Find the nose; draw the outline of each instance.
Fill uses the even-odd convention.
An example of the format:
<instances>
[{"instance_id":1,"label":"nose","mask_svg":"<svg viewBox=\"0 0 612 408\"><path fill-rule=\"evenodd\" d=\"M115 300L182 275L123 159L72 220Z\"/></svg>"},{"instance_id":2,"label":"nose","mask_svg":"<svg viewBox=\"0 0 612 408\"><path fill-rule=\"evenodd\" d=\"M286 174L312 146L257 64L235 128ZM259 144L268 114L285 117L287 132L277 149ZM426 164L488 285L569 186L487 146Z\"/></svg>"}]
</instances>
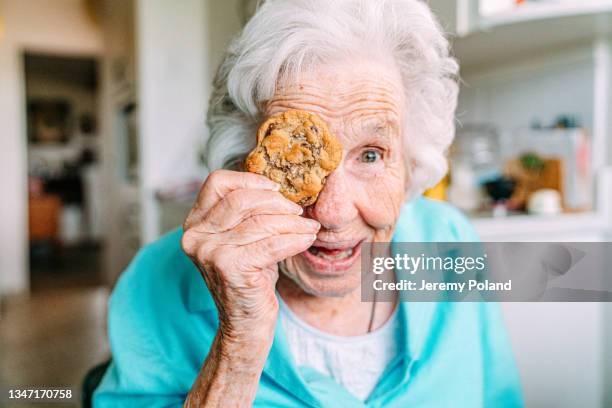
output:
<instances>
[{"instance_id":1,"label":"nose","mask_svg":"<svg viewBox=\"0 0 612 408\"><path fill-rule=\"evenodd\" d=\"M348 187L347 179L340 168L328 176L326 183L318 198L317 202L312 206L308 210L310 216L318 221L325 229L332 230L340 230L342 226L346 225L356 217L358 213L354 203L354 192L353 195Z\"/></svg>"}]
</instances>

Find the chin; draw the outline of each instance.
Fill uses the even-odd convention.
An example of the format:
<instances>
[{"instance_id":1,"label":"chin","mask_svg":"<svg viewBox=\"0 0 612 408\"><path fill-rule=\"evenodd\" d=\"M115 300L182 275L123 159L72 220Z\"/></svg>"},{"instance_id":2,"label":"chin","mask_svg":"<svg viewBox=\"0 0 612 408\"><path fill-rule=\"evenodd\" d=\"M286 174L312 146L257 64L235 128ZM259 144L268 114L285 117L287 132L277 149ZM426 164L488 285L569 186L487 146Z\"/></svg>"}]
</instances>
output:
<instances>
[{"instance_id":1,"label":"chin","mask_svg":"<svg viewBox=\"0 0 612 408\"><path fill-rule=\"evenodd\" d=\"M342 297L359 289L360 285L360 274L358 270L357 273L353 273L346 276L339 276L331 278L323 278L309 275L306 273L299 273L296 275L290 275L290 277L307 294L318 297Z\"/></svg>"}]
</instances>

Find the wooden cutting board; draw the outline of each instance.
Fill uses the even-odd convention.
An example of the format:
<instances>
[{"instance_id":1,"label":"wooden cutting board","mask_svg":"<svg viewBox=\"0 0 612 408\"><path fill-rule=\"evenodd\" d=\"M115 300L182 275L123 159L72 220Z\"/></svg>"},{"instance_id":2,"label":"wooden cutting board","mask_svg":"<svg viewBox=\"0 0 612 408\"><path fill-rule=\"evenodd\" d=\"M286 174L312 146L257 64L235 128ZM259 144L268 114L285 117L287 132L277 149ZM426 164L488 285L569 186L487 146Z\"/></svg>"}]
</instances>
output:
<instances>
[{"instance_id":1,"label":"wooden cutting board","mask_svg":"<svg viewBox=\"0 0 612 408\"><path fill-rule=\"evenodd\" d=\"M562 159L556 158L547 158L542 160L544 161L544 166L542 170L529 170L524 168L519 159L510 160L506 163L504 172L508 176L516 180L517 184L515 191L510 200L510 204L513 209L521 209L525 208L529 196L534 192L541 189L553 189L559 191L562 201L563 206L565 207L563 183L564 179L564 169Z\"/></svg>"}]
</instances>

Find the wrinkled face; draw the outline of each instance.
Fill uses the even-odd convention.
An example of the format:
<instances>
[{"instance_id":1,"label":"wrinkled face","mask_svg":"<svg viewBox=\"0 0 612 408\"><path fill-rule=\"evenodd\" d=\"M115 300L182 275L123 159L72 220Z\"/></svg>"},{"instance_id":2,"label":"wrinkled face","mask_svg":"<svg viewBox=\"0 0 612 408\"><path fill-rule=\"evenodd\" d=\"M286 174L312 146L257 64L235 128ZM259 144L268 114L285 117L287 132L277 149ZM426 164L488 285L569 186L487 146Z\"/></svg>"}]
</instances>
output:
<instances>
[{"instance_id":1,"label":"wrinkled face","mask_svg":"<svg viewBox=\"0 0 612 408\"><path fill-rule=\"evenodd\" d=\"M402 113L405 104L399 74L392 65L362 60L352 60L347 62L327 65L311 74L303 74L296 81L280 85L275 96L267 105L265 111L266 117L288 109L300 109L315 113L327 122L330 130L343 144L343 159L339 166L329 177L315 204L305 209L304 215L322 224L317 239L309 250L286 260L281 270L309 294L320 296L341 296L359 288L360 280L360 255L362 242L382 242L390 240L404 200L407 180L403 154Z\"/></svg>"}]
</instances>

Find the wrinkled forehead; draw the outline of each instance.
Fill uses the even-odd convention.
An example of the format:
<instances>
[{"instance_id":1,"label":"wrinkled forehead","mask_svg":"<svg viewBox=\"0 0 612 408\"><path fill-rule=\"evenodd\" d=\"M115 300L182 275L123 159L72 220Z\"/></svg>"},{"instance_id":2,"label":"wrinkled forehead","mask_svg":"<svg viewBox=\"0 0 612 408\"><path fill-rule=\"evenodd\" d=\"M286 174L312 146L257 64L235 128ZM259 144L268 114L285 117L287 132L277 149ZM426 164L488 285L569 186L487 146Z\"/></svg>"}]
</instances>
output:
<instances>
[{"instance_id":1,"label":"wrinkled forehead","mask_svg":"<svg viewBox=\"0 0 612 408\"><path fill-rule=\"evenodd\" d=\"M271 115L287 109L300 109L315 112L332 126L349 125L372 131L385 129L389 126L399 127L405 103L401 78L399 72L393 64L366 60L353 60L318 66L295 75L286 77L278 83L275 95L266 105L266 115Z\"/></svg>"}]
</instances>

